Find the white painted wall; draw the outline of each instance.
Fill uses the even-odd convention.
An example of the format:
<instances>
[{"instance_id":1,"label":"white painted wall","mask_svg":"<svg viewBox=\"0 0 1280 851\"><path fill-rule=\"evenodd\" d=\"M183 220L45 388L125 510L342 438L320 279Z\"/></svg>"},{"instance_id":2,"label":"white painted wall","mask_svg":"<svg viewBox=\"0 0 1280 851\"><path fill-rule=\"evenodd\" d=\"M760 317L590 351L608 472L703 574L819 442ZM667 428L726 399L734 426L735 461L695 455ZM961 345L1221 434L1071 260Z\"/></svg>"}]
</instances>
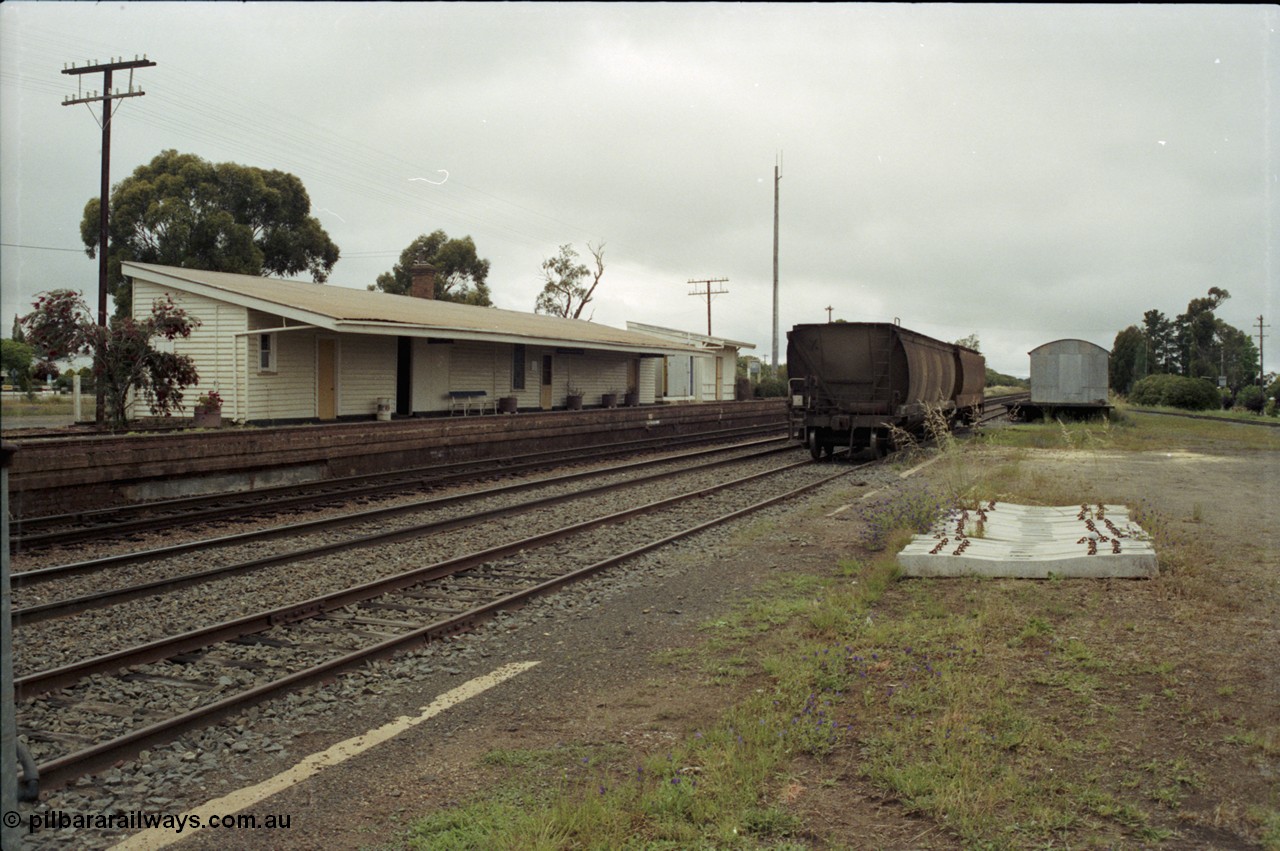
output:
<instances>
[{"instance_id":1,"label":"white painted wall","mask_svg":"<svg viewBox=\"0 0 1280 851\"><path fill-rule=\"evenodd\" d=\"M338 358L338 416L375 415L379 398L389 398L394 402L396 393L397 338L392 336L356 335L343 335L340 339Z\"/></svg>"},{"instance_id":2,"label":"white painted wall","mask_svg":"<svg viewBox=\"0 0 1280 851\"><path fill-rule=\"evenodd\" d=\"M174 303L200 322L189 338L178 338L171 342L161 339L154 342L158 349L188 356L194 360L200 383L184 392L184 403L189 412L201 393L216 390L223 399L225 412L233 411L238 402L236 381L236 339L235 334L247 329L247 309L209 298L177 290L170 291L147 281L134 279L132 316L139 320L148 318L155 301L171 294ZM146 414L146 410L137 410L138 415Z\"/></svg>"},{"instance_id":3,"label":"white painted wall","mask_svg":"<svg viewBox=\"0 0 1280 851\"><path fill-rule=\"evenodd\" d=\"M274 333L275 370L260 369L260 349L261 335L253 334L240 338L243 351L240 364L243 375L241 383L247 387L247 406L244 419L252 421L309 418L316 416L316 331L309 329ZM280 317L262 315L253 327L264 328L280 327Z\"/></svg>"},{"instance_id":4,"label":"white painted wall","mask_svg":"<svg viewBox=\"0 0 1280 851\"><path fill-rule=\"evenodd\" d=\"M238 421L309 419L317 415L317 339L335 339L338 416L374 416L378 398L396 398L396 340L394 336L339 334L308 328L274 331L275 369L260 369L260 336L252 331L284 328L287 322L280 316L238 306L212 298L174 290L173 301L201 322L190 338L166 344L169 350L193 357L201 382L187 393L188 409L200 392L216 389L224 399L224 417ZM604 393L626 393L632 363L638 361L640 402L649 405L660 397L658 359L605 351L566 354L549 347L526 345L525 389L513 392L514 344L467 341L429 345L425 339L413 340L412 397L414 412L443 412L449 410L449 390L483 390L491 402L514 392L522 409L535 409L540 405L542 357L550 353L553 359L552 407L564 407L570 385L582 390L586 406L599 406ZM135 278L134 317L146 317L153 301L167 292L157 285Z\"/></svg>"},{"instance_id":5,"label":"white painted wall","mask_svg":"<svg viewBox=\"0 0 1280 851\"><path fill-rule=\"evenodd\" d=\"M450 385L451 355L453 348L452 344L429 344L425 338L413 339L412 374L412 407L415 412L441 412L449 409L448 393Z\"/></svg>"}]
</instances>

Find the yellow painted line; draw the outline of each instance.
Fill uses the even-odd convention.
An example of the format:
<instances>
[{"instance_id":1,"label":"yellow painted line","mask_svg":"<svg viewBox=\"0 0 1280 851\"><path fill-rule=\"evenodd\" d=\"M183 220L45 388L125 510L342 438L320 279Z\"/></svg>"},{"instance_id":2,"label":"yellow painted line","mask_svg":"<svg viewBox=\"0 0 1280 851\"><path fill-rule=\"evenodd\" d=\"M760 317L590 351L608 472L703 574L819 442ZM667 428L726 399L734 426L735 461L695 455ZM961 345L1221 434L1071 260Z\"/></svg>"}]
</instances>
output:
<instances>
[{"instance_id":1,"label":"yellow painted line","mask_svg":"<svg viewBox=\"0 0 1280 851\"><path fill-rule=\"evenodd\" d=\"M185 812L175 820L187 827L180 833L170 828L153 828L136 833L112 847L124 851L152 851L170 846L198 830L194 825L207 826L211 817L230 815L260 803L272 795L292 787L325 770L330 769L382 743L483 692L536 666L538 662L530 661L505 665L488 674L471 680L439 696L415 716L403 716L377 728L335 744L327 749L307 756L291 768L255 785L244 788ZM233 831L227 831L228 839L233 836Z\"/></svg>"},{"instance_id":2,"label":"yellow painted line","mask_svg":"<svg viewBox=\"0 0 1280 851\"><path fill-rule=\"evenodd\" d=\"M897 475L901 478L905 479L927 466L935 462L939 456L935 456L928 459L916 466ZM852 503L840 506L824 516L829 518L833 517L853 507ZM862 494L859 498L861 500L866 500L879 493L882 489L876 488Z\"/></svg>"},{"instance_id":3,"label":"yellow painted line","mask_svg":"<svg viewBox=\"0 0 1280 851\"><path fill-rule=\"evenodd\" d=\"M899 477L904 479L912 475L922 469L932 464L937 461L940 455L934 455L934 456L926 460L912 468L899 474Z\"/></svg>"}]
</instances>

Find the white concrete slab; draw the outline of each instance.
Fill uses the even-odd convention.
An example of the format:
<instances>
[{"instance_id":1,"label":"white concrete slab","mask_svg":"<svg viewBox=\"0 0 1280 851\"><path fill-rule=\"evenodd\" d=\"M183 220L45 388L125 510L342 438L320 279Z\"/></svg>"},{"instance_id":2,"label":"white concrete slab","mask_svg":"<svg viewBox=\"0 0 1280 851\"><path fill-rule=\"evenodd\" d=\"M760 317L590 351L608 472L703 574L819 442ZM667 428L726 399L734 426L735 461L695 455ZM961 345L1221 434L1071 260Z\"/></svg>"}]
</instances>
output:
<instances>
[{"instance_id":1,"label":"white concrete slab","mask_svg":"<svg viewBox=\"0 0 1280 851\"><path fill-rule=\"evenodd\" d=\"M1148 535L1129 517L1126 505L1059 506L1047 507L988 502L980 511L951 510L929 533L916 536L897 556L903 577L978 576L1026 578L1073 577L1100 578L1154 578L1158 572L1156 556Z\"/></svg>"}]
</instances>

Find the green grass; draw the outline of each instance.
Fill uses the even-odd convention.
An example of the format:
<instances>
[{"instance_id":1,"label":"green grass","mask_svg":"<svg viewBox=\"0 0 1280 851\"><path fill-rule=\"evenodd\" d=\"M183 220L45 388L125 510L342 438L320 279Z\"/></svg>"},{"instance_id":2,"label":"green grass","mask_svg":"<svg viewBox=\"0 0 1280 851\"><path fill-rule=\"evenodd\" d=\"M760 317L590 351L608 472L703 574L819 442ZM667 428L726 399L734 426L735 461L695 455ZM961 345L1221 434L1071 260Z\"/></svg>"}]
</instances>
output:
<instances>
[{"instance_id":1,"label":"green grass","mask_svg":"<svg viewBox=\"0 0 1280 851\"><path fill-rule=\"evenodd\" d=\"M1190 411L1171 407L1140 405L1131 405L1126 402L1118 406L1125 409L1140 409L1144 411L1150 411L1183 415L1190 414L1195 416L1228 421L1251 422L1256 422L1260 420L1275 422L1276 418L1239 408L1225 409L1216 409L1200 411Z\"/></svg>"},{"instance_id":2,"label":"green grass","mask_svg":"<svg viewBox=\"0 0 1280 851\"><path fill-rule=\"evenodd\" d=\"M1280 428L1257 427L1224 429L1223 422L1276 421L1240 412L1213 412L1210 419L1163 416L1134 411L1122 403L1116 407L1110 418L1071 422L1053 420L1005 425L985 432L982 441L993 447L1036 449L1071 449L1127 451L1157 451L1177 447L1184 451L1196 451L1206 448L1274 451L1280 448Z\"/></svg>"},{"instance_id":3,"label":"green grass","mask_svg":"<svg viewBox=\"0 0 1280 851\"><path fill-rule=\"evenodd\" d=\"M74 401L71 395L29 398L5 396L0 402L0 415L36 415L49 416L72 415L74 407ZM82 393L82 412L92 413L95 408L95 396L91 393Z\"/></svg>"},{"instance_id":4,"label":"green grass","mask_svg":"<svg viewBox=\"0 0 1280 851\"><path fill-rule=\"evenodd\" d=\"M748 600L727 616L705 624L704 670L716 675L716 664L768 675L772 684L728 708L715 722L667 751L631 765L611 754L578 747L548 753L493 751L481 762L511 770L512 781L500 791L465 807L419 820L404 838L402 847L439 849L490 848L752 848L763 842L775 847L799 829L799 817L773 804L762 803L759 795L798 754L820 761L847 744L851 722L844 693L853 674L847 652L829 639L857 632L866 611L891 583L897 568L888 560L863 568L859 583L788 576L771 585L765 595ZM774 653L744 655L766 633ZM773 634L787 636L779 647Z\"/></svg>"},{"instance_id":5,"label":"green grass","mask_svg":"<svg viewBox=\"0 0 1280 851\"><path fill-rule=\"evenodd\" d=\"M787 575L760 587L731 610L702 625L700 645L667 652L662 660L735 695L712 722L658 753L640 758L598 745L573 745L548 753L493 751L483 763L506 771L506 782L476 801L420 819L395 847L424 848L744 849L805 847L803 808L789 807L778 792L801 771L808 784L836 788L852 775L969 848L1155 847L1176 837L1193 798L1223 794L1212 773L1225 752L1252 766L1280 753L1280 729L1240 723L1192 702L1192 692L1178 677L1190 663L1167 656L1139 607L1104 616L1099 604L1132 588L1066 581L962 580L899 580L894 556L911 532L887 521L872 537L877 545L834 562L826 575ZM1070 481L1024 469L1025 446L1140 451L1153 446L1193 450L1222 424L1135 416L1121 424L1040 424L1004 429L972 447L951 447L930 472L951 496L1060 504L1117 500L1092 491L1088 473ZM1195 613L1231 611L1230 602L1213 596L1208 545L1172 535L1170 520L1147 506L1142 521L1162 551L1162 586ZM1236 816L1266 848L1280 849L1280 821L1272 794L1230 803ZM872 517L912 523L921 495L904 489L904 506L878 506ZM1278 438L1236 435L1270 429L1234 429L1216 438L1244 450ZM1226 681L1203 690L1216 699L1234 698L1243 687ZM1144 724L1153 734L1135 739L1134 724Z\"/></svg>"}]
</instances>

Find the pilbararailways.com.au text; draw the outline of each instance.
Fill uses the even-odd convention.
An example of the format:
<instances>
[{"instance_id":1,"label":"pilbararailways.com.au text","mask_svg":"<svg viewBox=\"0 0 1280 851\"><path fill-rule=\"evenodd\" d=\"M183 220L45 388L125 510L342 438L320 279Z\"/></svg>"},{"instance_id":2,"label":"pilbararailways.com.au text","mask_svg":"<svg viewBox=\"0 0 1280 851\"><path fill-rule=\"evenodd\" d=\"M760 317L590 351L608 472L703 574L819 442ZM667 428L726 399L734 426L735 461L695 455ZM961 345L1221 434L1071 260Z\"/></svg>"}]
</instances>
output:
<instances>
[{"instance_id":1,"label":"pilbararailways.com.au text","mask_svg":"<svg viewBox=\"0 0 1280 851\"><path fill-rule=\"evenodd\" d=\"M246 830L264 829L271 830L290 829L291 814L260 815L248 813L203 816L197 815L176 815L135 810L111 813L73 813L57 809L31 812L25 815L12 811L4 813L5 824L12 827L27 821L27 833L71 829L118 830L137 831L151 829L166 829L179 834L184 831L205 829Z\"/></svg>"}]
</instances>

